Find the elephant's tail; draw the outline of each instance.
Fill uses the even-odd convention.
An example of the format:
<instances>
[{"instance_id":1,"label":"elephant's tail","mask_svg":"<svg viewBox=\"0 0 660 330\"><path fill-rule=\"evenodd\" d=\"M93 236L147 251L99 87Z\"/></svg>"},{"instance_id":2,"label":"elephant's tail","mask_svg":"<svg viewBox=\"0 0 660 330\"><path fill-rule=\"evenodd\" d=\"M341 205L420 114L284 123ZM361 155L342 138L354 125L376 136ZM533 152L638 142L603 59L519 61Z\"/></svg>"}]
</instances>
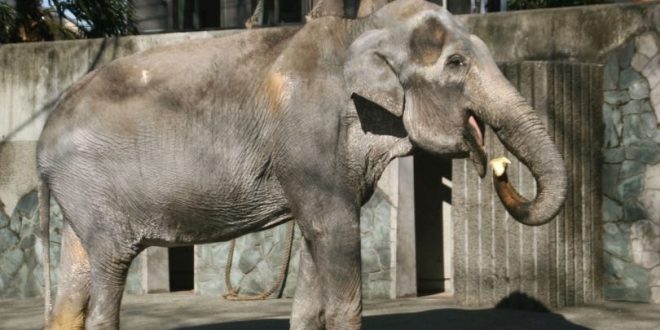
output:
<instances>
[{"instance_id":1,"label":"elephant's tail","mask_svg":"<svg viewBox=\"0 0 660 330\"><path fill-rule=\"evenodd\" d=\"M44 316L46 324L48 324L51 310L51 287L50 264L50 235L49 231L50 213L50 191L47 183L42 176L39 180L39 186L38 190L39 198L39 209L40 227L43 251L44 294L45 306Z\"/></svg>"}]
</instances>

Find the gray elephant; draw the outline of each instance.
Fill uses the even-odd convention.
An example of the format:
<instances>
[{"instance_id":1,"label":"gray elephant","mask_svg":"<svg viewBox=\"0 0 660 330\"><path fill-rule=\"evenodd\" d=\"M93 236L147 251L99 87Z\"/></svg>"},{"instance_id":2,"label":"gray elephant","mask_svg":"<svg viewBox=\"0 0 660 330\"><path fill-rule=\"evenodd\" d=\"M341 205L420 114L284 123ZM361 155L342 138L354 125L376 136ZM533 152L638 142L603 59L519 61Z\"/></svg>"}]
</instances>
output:
<instances>
[{"instance_id":1,"label":"gray elephant","mask_svg":"<svg viewBox=\"0 0 660 330\"><path fill-rule=\"evenodd\" d=\"M502 170L495 185L507 210L520 222L535 226L549 221L562 206L566 188L566 174L562 159L533 110L504 78L483 42L466 31L449 13L437 5L420 0L396 0L363 19L351 20L334 17L317 18L302 27L253 30L224 38L188 42L122 58L86 76L65 95L48 119L38 143L42 228L47 233L49 194L61 205L65 217L60 284L48 328L117 329L119 322L119 309L127 271L133 258L147 246L173 246L224 241L295 219L304 237L298 281L291 318L291 329L359 329L361 324L361 290L359 213L389 161L421 150L449 157L470 157L483 177L486 166L482 125L489 124L509 150L530 168L538 183L538 194L532 201L525 200L509 185Z\"/></svg>"}]
</instances>

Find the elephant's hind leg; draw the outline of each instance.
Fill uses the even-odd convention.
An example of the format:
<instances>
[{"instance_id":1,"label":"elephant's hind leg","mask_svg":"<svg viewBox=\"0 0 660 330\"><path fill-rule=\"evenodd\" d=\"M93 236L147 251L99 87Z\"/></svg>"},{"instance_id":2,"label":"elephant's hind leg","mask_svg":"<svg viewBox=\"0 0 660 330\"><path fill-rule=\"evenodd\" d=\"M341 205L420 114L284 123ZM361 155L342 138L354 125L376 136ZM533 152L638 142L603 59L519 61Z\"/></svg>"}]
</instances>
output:
<instances>
[{"instance_id":1,"label":"elephant's hind leg","mask_svg":"<svg viewBox=\"0 0 660 330\"><path fill-rule=\"evenodd\" d=\"M69 224L65 221L62 236L60 272L58 284L58 291L51 317L46 329L84 329L84 324L86 307L89 299L90 281L90 264L87 252L83 247L80 240L71 228Z\"/></svg>"},{"instance_id":2,"label":"elephant's hind leg","mask_svg":"<svg viewBox=\"0 0 660 330\"><path fill-rule=\"evenodd\" d=\"M127 274L130 265L135 256L139 253L139 249L125 242L117 241L117 237L110 238L106 233L100 233L95 236L95 240L92 244L96 249L90 253L91 267L91 285L90 298L88 306L88 314L85 323L86 329L119 329L119 312Z\"/></svg>"}]
</instances>

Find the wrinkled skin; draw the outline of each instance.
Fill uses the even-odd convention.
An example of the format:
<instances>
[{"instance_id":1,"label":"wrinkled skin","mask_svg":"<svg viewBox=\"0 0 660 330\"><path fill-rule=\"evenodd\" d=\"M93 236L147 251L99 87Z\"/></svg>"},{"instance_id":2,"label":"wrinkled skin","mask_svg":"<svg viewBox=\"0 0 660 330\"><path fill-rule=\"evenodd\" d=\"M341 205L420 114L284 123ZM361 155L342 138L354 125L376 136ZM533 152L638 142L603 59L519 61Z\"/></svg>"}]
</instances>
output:
<instances>
[{"instance_id":1,"label":"wrinkled skin","mask_svg":"<svg viewBox=\"0 0 660 330\"><path fill-rule=\"evenodd\" d=\"M81 326L91 329L117 329L120 303L127 271L132 259L147 246L171 246L224 241L295 219L304 237L300 272L291 320L291 329L360 329L361 322L360 236L359 227L360 208L369 198L380 175L391 160L421 150L449 157L470 157L483 174L486 158L483 148L483 124L489 124L512 153L529 166L537 180L539 193L533 201L503 198L506 208L518 210L518 221L536 226L551 219L561 206L565 192L565 172L562 160L533 111L501 74L482 41L464 30L443 8L420 0L397 0L359 21L330 17L314 19L301 28L259 29L220 39L197 41L152 50L116 61L88 75L67 94L49 118L38 144L38 165L43 184L62 207L66 220L60 289L50 320L50 328ZM498 188L504 193L516 193L506 183Z\"/></svg>"}]
</instances>

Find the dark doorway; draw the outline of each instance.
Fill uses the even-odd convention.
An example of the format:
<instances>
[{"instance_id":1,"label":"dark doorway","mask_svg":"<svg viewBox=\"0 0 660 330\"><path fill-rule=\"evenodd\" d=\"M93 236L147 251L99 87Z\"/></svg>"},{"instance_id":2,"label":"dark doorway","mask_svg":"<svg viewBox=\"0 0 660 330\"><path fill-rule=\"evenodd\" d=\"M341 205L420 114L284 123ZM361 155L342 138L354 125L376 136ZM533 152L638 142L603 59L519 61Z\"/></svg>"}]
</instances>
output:
<instances>
[{"instance_id":1,"label":"dark doorway","mask_svg":"<svg viewBox=\"0 0 660 330\"><path fill-rule=\"evenodd\" d=\"M443 227L449 224L450 219L448 210L451 203L451 160L437 157L424 153L419 153L414 157L415 197L416 262L417 268L417 290L419 296L435 294L446 291L446 282L448 278L445 273L446 263L451 261L444 258L445 251L444 246L445 240Z\"/></svg>"},{"instance_id":2,"label":"dark doorway","mask_svg":"<svg viewBox=\"0 0 660 330\"><path fill-rule=\"evenodd\" d=\"M177 247L169 248L169 270L170 292L181 291L189 291L194 289L194 246L183 246L181 247Z\"/></svg>"}]
</instances>

